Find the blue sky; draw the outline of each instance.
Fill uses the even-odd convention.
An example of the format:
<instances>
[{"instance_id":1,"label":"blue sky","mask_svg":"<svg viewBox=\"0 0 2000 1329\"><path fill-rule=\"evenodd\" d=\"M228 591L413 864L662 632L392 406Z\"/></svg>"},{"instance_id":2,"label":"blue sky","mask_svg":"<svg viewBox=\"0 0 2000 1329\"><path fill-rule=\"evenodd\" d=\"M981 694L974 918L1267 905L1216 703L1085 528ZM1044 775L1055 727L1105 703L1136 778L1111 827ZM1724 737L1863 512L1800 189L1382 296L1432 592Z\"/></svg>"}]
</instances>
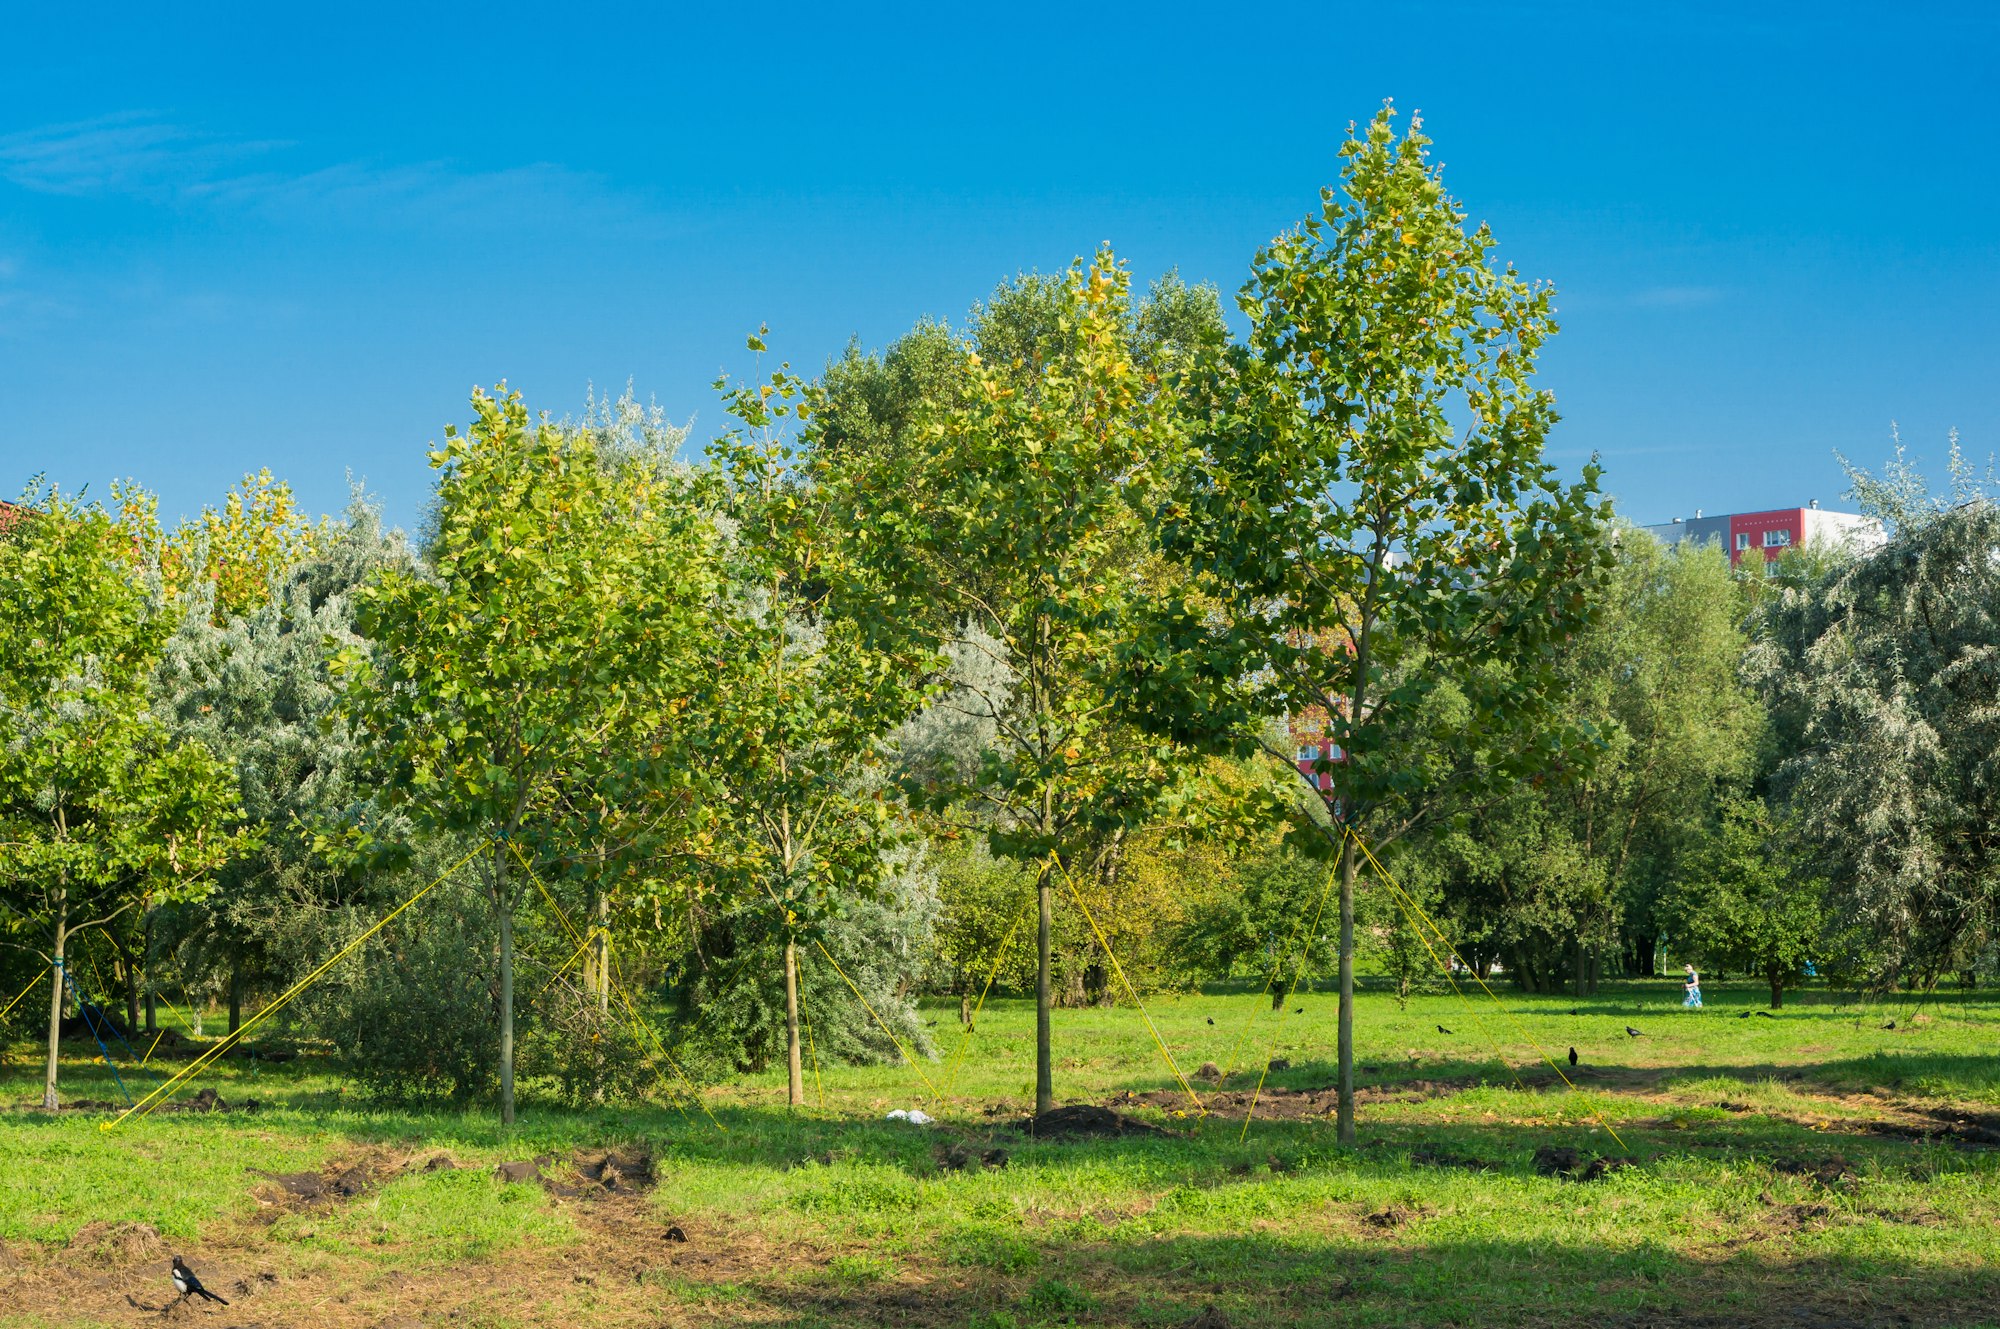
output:
<instances>
[{"instance_id":1,"label":"blue sky","mask_svg":"<svg viewBox=\"0 0 2000 1329\"><path fill-rule=\"evenodd\" d=\"M709 382L748 369L743 336L768 322L773 350L811 369L853 337L878 347L925 314L954 318L1011 272L1055 269L1109 239L1143 281L1170 267L1233 293L1255 248L1311 208L1345 128L1384 100L1422 111L1449 186L1525 274L1555 281L1563 329L1543 363L1564 415L1550 449L1569 468L1597 450L1621 509L1639 520L1839 499L1835 449L1871 465L1888 453L1892 421L1920 457L1939 458L1951 427L1978 457L2000 449L2000 100L1991 91L2000 20L1980 5L1397 4L1053 7L511 6L32 6L10 13L8 77L0 82L0 493L43 471L69 489L131 475L160 492L167 515L196 511L244 471L268 465L319 511L341 507L350 470L409 524L428 493L425 446L464 414L470 387L504 378L556 415L628 380L702 435L721 419Z\"/></svg>"}]
</instances>

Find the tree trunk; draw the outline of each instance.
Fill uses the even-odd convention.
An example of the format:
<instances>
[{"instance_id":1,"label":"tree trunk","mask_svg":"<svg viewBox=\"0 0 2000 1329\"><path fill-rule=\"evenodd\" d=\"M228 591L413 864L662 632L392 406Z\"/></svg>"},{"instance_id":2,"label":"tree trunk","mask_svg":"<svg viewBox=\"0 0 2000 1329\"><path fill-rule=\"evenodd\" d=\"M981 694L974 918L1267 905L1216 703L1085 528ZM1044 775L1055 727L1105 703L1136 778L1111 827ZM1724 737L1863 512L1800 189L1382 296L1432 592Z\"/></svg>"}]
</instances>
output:
<instances>
[{"instance_id":1,"label":"tree trunk","mask_svg":"<svg viewBox=\"0 0 2000 1329\"><path fill-rule=\"evenodd\" d=\"M1277 1011L1282 1009L1289 993L1286 979L1280 975L1273 978L1271 993L1271 1010ZM1282 959L1277 963L1282 964Z\"/></svg>"},{"instance_id":2,"label":"tree trunk","mask_svg":"<svg viewBox=\"0 0 2000 1329\"><path fill-rule=\"evenodd\" d=\"M611 978L609 967L609 940L608 936L609 904L608 895L599 888L595 909L596 929L592 940L596 987L595 992L600 1014L608 1015ZM603 864L603 856L600 852L600 872Z\"/></svg>"},{"instance_id":3,"label":"tree trunk","mask_svg":"<svg viewBox=\"0 0 2000 1329\"><path fill-rule=\"evenodd\" d=\"M514 1064L514 975L513 971L514 943L511 901L507 885L505 843L503 839L494 850L494 898L498 914L500 950L499 1041L500 1103L502 1124L511 1126L515 1119Z\"/></svg>"},{"instance_id":4,"label":"tree trunk","mask_svg":"<svg viewBox=\"0 0 2000 1329\"><path fill-rule=\"evenodd\" d=\"M127 1015L127 1031L136 1031L140 1026L140 1002L137 975L133 964L129 956L121 956L121 975Z\"/></svg>"},{"instance_id":5,"label":"tree trunk","mask_svg":"<svg viewBox=\"0 0 2000 1329\"><path fill-rule=\"evenodd\" d=\"M1038 969L1036 995L1037 1008L1036 1047L1036 1112L1038 1116L1053 1109L1051 1035L1053 886L1053 865L1045 862L1038 877L1038 900L1039 912L1037 938Z\"/></svg>"},{"instance_id":6,"label":"tree trunk","mask_svg":"<svg viewBox=\"0 0 2000 1329\"><path fill-rule=\"evenodd\" d=\"M1771 996L1771 1009L1782 1009L1783 974L1774 970L1767 975Z\"/></svg>"},{"instance_id":7,"label":"tree trunk","mask_svg":"<svg viewBox=\"0 0 2000 1329\"><path fill-rule=\"evenodd\" d=\"M1601 948L1594 944L1591 948L1588 972L1588 995L1593 996L1597 995L1599 985L1601 966Z\"/></svg>"},{"instance_id":8,"label":"tree trunk","mask_svg":"<svg viewBox=\"0 0 2000 1329\"><path fill-rule=\"evenodd\" d=\"M788 935L783 954L784 982L787 1034L788 1106L796 1107L804 1105L800 1027L797 956L795 939Z\"/></svg>"},{"instance_id":9,"label":"tree trunk","mask_svg":"<svg viewBox=\"0 0 2000 1329\"><path fill-rule=\"evenodd\" d=\"M64 964L67 935L67 893L65 888L59 893L53 936L52 991L48 1033L43 1108L54 1112L59 1106L57 1089L60 1045L60 1026L64 997Z\"/></svg>"},{"instance_id":10,"label":"tree trunk","mask_svg":"<svg viewBox=\"0 0 2000 1329\"><path fill-rule=\"evenodd\" d=\"M1353 947L1355 858L1354 844L1351 838L1343 845L1340 870L1337 1048L1338 1072L1337 1143L1350 1144L1355 1142L1353 1039L1354 989Z\"/></svg>"},{"instance_id":11,"label":"tree trunk","mask_svg":"<svg viewBox=\"0 0 2000 1329\"><path fill-rule=\"evenodd\" d=\"M963 990L960 995L959 1019L962 1025L969 1033L972 1029L973 1019L973 999L969 990Z\"/></svg>"},{"instance_id":12,"label":"tree trunk","mask_svg":"<svg viewBox=\"0 0 2000 1329\"><path fill-rule=\"evenodd\" d=\"M145 961L143 975L145 1018L145 1031L150 1034L157 1032L156 994L153 967L153 946L155 909L148 908L145 913L143 932L143 952Z\"/></svg>"}]
</instances>

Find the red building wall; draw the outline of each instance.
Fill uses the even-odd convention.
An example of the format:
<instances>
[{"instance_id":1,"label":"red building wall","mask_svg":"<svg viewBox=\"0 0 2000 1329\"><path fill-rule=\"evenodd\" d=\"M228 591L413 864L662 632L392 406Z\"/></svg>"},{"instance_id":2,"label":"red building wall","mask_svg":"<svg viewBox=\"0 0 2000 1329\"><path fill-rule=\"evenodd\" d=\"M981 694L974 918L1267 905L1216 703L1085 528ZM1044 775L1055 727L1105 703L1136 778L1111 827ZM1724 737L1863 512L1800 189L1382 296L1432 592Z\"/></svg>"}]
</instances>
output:
<instances>
[{"instance_id":1,"label":"red building wall","mask_svg":"<svg viewBox=\"0 0 2000 1329\"><path fill-rule=\"evenodd\" d=\"M1752 513L1734 514L1730 517L1728 548L1732 565L1737 564L1744 553L1761 550L1767 562L1775 559L1787 548L1804 542L1805 509L1793 508ZM1767 544L1767 537L1773 532L1783 534L1782 543Z\"/></svg>"}]
</instances>

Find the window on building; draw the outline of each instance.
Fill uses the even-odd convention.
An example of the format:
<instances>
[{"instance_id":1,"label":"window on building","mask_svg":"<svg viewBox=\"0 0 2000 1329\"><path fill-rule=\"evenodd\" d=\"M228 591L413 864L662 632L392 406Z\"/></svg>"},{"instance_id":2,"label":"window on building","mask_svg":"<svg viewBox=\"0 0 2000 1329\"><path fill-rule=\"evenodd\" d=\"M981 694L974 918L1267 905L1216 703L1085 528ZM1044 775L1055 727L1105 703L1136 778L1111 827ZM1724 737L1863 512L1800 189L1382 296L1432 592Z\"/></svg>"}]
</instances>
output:
<instances>
[{"instance_id":1,"label":"window on building","mask_svg":"<svg viewBox=\"0 0 2000 1329\"><path fill-rule=\"evenodd\" d=\"M1738 533L1735 538L1735 546L1738 551L1747 550L1750 546L1750 535L1747 533Z\"/></svg>"},{"instance_id":2,"label":"window on building","mask_svg":"<svg viewBox=\"0 0 2000 1329\"><path fill-rule=\"evenodd\" d=\"M1767 530L1763 537L1763 544L1765 548L1773 548L1789 546L1791 542L1791 536L1789 530Z\"/></svg>"}]
</instances>

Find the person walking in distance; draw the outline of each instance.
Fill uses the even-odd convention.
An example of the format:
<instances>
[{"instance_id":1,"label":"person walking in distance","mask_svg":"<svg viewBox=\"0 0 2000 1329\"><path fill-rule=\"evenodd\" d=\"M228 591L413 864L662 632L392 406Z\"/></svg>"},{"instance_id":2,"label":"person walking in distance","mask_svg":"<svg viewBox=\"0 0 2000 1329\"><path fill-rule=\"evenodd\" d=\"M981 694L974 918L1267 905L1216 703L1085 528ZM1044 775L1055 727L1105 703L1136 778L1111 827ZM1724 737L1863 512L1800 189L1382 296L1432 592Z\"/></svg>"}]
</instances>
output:
<instances>
[{"instance_id":1,"label":"person walking in distance","mask_svg":"<svg viewBox=\"0 0 2000 1329\"><path fill-rule=\"evenodd\" d=\"M1692 964L1687 964L1685 968L1686 980L1684 985L1686 994L1684 1006L1690 1009L1701 1009L1703 1005L1698 973Z\"/></svg>"}]
</instances>

